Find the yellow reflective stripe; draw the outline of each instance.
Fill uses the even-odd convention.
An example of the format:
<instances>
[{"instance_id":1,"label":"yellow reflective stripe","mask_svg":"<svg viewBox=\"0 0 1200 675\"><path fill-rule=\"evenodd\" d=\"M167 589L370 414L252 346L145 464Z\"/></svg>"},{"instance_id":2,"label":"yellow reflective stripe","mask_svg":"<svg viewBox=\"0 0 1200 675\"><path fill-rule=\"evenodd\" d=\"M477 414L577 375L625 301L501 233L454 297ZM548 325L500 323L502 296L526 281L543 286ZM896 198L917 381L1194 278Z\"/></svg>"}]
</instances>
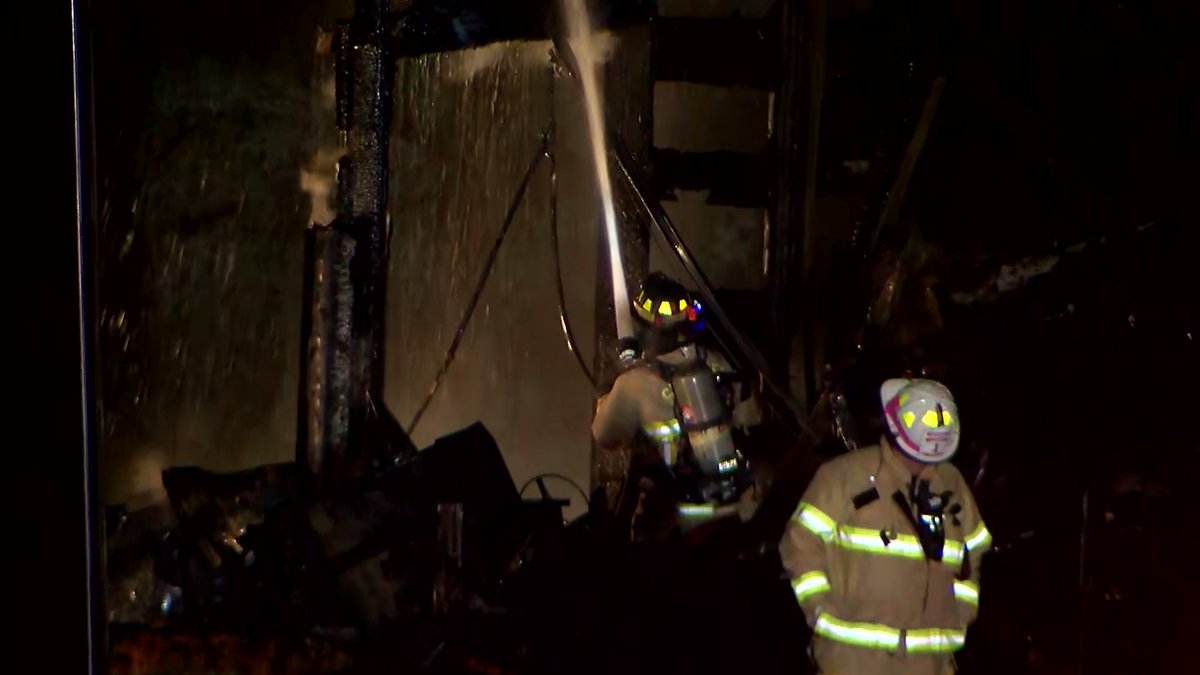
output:
<instances>
[{"instance_id":1,"label":"yellow reflective stripe","mask_svg":"<svg viewBox=\"0 0 1200 675\"><path fill-rule=\"evenodd\" d=\"M965 644L965 632L960 630L934 628L930 629L916 629L907 631L905 638L905 647L907 653L948 653L960 650Z\"/></svg>"},{"instance_id":2,"label":"yellow reflective stripe","mask_svg":"<svg viewBox=\"0 0 1200 675\"><path fill-rule=\"evenodd\" d=\"M818 617L814 627L814 632L829 639L857 646L892 651L897 651L900 645L901 635L900 630L877 624L846 622L837 619L827 613L822 612Z\"/></svg>"},{"instance_id":3,"label":"yellow reflective stripe","mask_svg":"<svg viewBox=\"0 0 1200 675\"><path fill-rule=\"evenodd\" d=\"M953 629L937 628L926 628L904 631L885 625L844 621L836 618L826 612L821 612L814 626L814 632L829 639L856 646L895 652L903 643L906 653L950 653L960 650L965 644L965 631Z\"/></svg>"},{"instance_id":4,"label":"yellow reflective stripe","mask_svg":"<svg viewBox=\"0 0 1200 675\"><path fill-rule=\"evenodd\" d=\"M888 537L888 542L884 543L879 531L850 525L839 525L821 510L809 503L801 502L793 519L818 537L847 549L919 560L926 556L919 539L911 534L898 533L895 537ZM952 566L962 565L964 543L949 538L942 546L942 562ZM967 541L967 549L978 550L978 546L971 545L971 540L978 540L986 545L992 541L987 527L980 525Z\"/></svg>"},{"instance_id":5,"label":"yellow reflective stripe","mask_svg":"<svg viewBox=\"0 0 1200 675\"><path fill-rule=\"evenodd\" d=\"M978 607L979 601L979 589L977 585L969 581L956 580L954 583L954 594L957 599L974 607Z\"/></svg>"},{"instance_id":6,"label":"yellow reflective stripe","mask_svg":"<svg viewBox=\"0 0 1200 675\"><path fill-rule=\"evenodd\" d=\"M680 423L676 420L651 423L644 425L643 429L646 434L652 437L659 438L672 438L681 435Z\"/></svg>"},{"instance_id":7,"label":"yellow reflective stripe","mask_svg":"<svg viewBox=\"0 0 1200 675\"><path fill-rule=\"evenodd\" d=\"M795 520L814 534L827 542L831 540L837 525L831 518L811 504L802 502L794 516Z\"/></svg>"},{"instance_id":8,"label":"yellow reflective stripe","mask_svg":"<svg viewBox=\"0 0 1200 675\"><path fill-rule=\"evenodd\" d=\"M678 511L681 516L690 517L705 517L714 515L715 507L711 504L688 504L686 503L679 506Z\"/></svg>"},{"instance_id":9,"label":"yellow reflective stripe","mask_svg":"<svg viewBox=\"0 0 1200 675\"><path fill-rule=\"evenodd\" d=\"M817 594L829 591L830 585L827 577L822 571L812 571L792 580L792 587L797 601L802 602Z\"/></svg>"},{"instance_id":10,"label":"yellow reflective stripe","mask_svg":"<svg viewBox=\"0 0 1200 675\"><path fill-rule=\"evenodd\" d=\"M914 536L902 534L893 539L891 537L886 545L878 530L871 530L849 526L839 526L838 531L837 544L848 549L886 555L917 559L923 558L924 554L918 539Z\"/></svg>"},{"instance_id":11,"label":"yellow reflective stripe","mask_svg":"<svg viewBox=\"0 0 1200 675\"><path fill-rule=\"evenodd\" d=\"M919 539L913 535L900 533L884 542L879 530L875 530L846 525L839 525L820 510L808 503L801 503L794 517L796 521L823 540L850 550L914 559L924 559L924 553ZM964 558L964 542L948 539L943 543L942 562L949 565L961 565ZM984 535L991 541L984 528Z\"/></svg>"},{"instance_id":12,"label":"yellow reflective stripe","mask_svg":"<svg viewBox=\"0 0 1200 675\"><path fill-rule=\"evenodd\" d=\"M948 540L944 543L942 562L949 564L961 565L964 557L964 543L952 540Z\"/></svg>"},{"instance_id":13,"label":"yellow reflective stripe","mask_svg":"<svg viewBox=\"0 0 1200 675\"><path fill-rule=\"evenodd\" d=\"M978 525L966 539L966 544L969 550L973 552L982 552L992 543L992 536L982 521Z\"/></svg>"},{"instance_id":14,"label":"yellow reflective stripe","mask_svg":"<svg viewBox=\"0 0 1200 675\"><path fill-rule=\"evenodd\" d=\"M900 534L893 538L889 537L889 541L885 544L878 531L842 525L838 527L837 543L845 548L883 555L889 555L919 560L925 556L918 538L912 535ZM948 540L944 543L942 562L955 565L961 564L963 559L963 543L953 540Z\"/></svg>"}]
</instances>

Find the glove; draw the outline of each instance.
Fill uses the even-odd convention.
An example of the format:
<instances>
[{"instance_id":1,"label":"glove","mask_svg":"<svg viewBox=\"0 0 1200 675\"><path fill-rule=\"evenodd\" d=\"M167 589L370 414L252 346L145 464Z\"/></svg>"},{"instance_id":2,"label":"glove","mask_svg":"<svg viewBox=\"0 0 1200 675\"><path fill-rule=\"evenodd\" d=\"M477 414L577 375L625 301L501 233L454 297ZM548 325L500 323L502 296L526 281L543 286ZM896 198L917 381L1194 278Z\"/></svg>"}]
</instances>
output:
<instances>
[{"instance_id":1,"label":"glove","mask_svg":"<svg viewBox=\"0 0 1200 675\"><path fill-rule=\"evenodd\" d=\"M641 355L640 345L635 337L620 338L615 349L617 357L616 364L609 360L601 367L596 384L595 396L599 397L610 391L614 385L615 381L620 375L636 365Z\"/></svg>"},{"instance_id":2,"label":"glove","mask_svg":"<svg viewBox=\"0 0 1200 675\"><path fill-rule=\"evenodd\" d=\"M621 337L617 342L616 349L620 365L623 370L631 366L640 356L640 345L636 337Z\"/></svg>"}]
</instances>

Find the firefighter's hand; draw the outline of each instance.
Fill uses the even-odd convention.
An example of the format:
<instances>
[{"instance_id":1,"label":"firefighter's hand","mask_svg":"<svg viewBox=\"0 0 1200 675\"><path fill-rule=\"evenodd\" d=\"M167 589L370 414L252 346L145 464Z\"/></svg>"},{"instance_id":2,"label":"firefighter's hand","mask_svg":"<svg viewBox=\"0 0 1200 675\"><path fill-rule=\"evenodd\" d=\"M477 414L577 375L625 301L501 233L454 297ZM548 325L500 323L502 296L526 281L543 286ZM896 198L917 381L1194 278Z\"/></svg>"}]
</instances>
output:
<instances>
[{"instance_id":1,"label":"firefighter's hand","mask_svg":"<svg viewBox=\"0 0 1200 675\"><path fill-rule=\"evenodd\" d=\"M638 361L641 357L641 351L638 341L632 337L619 339L616 348L615 359L606 359L599 372L596 373L597 379L595 383L595 395L598 397L610 391L614 385L617 378L622 374L637 365Z\"/></svg>"},{"instance_id":2,"label":"firefighter's hand","mask_svg":"<svg viewBox=\"0 0 1200 675\"><path fill-rule=\"evenodd\" d=\"M618 362L622 370L631 367L641 354L641 350L640 345L636 337L629 336L620 338L617 343L616 347Z\"/></svg>"}]
</instances>

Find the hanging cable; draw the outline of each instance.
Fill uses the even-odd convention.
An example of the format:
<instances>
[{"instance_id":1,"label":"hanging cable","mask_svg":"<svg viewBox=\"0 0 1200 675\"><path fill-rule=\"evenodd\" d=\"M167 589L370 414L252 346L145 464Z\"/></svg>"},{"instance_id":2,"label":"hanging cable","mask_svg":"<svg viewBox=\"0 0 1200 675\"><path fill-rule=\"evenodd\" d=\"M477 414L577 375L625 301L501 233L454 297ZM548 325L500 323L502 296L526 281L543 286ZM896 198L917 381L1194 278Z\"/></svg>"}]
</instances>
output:
<instances>
[{"instance_id":1,"label":"hanging cable","mask_svg":"<svg viewBox=\"0 0 1200 675\"><path fill-rule=\"evenodd\" d=\"M560 323L567 345L587 380L595 387L596 383L595 377L585 362L578 348L567 310L564 289L558 235L556 204L552 201L550 223L551 243L555 265L557 294ZM551 191L556 192L556 178L552 167L551 182ZM554 166L552 158L550 166Z\"/></svg>"},{"instance_id":2,"label":"hanging cable","mask_svg":"<svg viewBox=\"0 0 1200 675\"><path fill-rule=\"evenodd\" d=\"M539 146L525 173L511 202L499 233L486 260L479 278L442 364L433 381L429 390L405 431L411 436L420 420L427 409L455 357L469 323L496 262L500 248L514 220L515 215L536 169L545 153L549 139L549 134L544 132Z\"/></svg>"},{"instance_id":3,"label":"hanging cable","mask_svg":"<svg viewBox=\"0 0 1200 675\"><path fill-rule=\"evenodd\" d=\"M595 377L586 364L578 348L567 310L561 264L560 248L558 238L557 195L557 176L555 139L556 127L552 112L551 117L549 139L545 146L545 153L550 165L550 193L549 216L550 238L555 268L555 276L560 324L569 350L573 355L583 373L594 389L596 385Z\"/></svg>"}]
</instances>

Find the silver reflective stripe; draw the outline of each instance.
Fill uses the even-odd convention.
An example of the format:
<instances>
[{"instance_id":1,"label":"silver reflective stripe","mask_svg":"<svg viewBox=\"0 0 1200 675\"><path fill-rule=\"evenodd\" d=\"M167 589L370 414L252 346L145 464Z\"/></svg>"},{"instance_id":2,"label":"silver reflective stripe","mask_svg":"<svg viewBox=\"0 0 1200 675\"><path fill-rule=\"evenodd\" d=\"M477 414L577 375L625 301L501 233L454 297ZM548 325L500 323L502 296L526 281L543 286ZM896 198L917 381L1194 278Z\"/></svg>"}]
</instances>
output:
<instances>
[{"instance_id":1,"label":"silver reflective stripe","mask_svg":"<svg viewBox=\"0 0 1200 675\"><path fill-rule=\"evenodd\" d=\"M965 644L965 632L959 630L935 628L931 629L916 629L908 631L905 636L905 647L907 653L950 653L960 650Z\"/></svg>"}]
</instances>

